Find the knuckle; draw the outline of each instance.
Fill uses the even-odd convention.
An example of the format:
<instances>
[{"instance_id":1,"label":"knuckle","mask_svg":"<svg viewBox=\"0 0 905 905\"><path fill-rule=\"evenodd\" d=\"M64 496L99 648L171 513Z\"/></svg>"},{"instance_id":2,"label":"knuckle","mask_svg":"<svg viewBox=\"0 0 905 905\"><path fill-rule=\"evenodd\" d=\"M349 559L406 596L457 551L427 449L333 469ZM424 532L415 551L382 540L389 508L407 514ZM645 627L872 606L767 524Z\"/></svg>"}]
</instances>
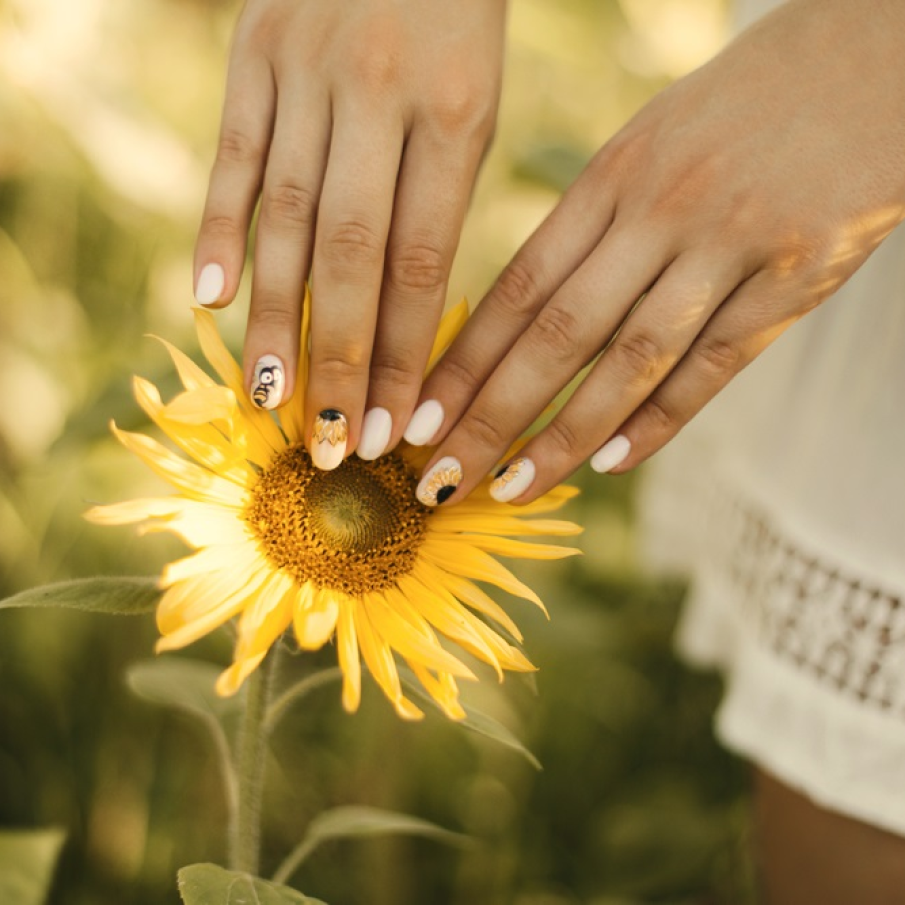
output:
<instances>
[{"instance_id":1,"label":"knuckle","mask_svg":"<svg viewBox=\"0 0 905 905\"><path fill-rule=\"evenodd\" d=\"M421 293L434 293L445 285L447 276L446 257L437 247L425 242L416 242L402 245L392 250L389 256L387 280L390 288L406 293L416 292Z\"/></svg>"},{"instance_id":2,"label":"knuckle","mask_svg":"<svg viewBox=\"0 0 905 905\"><path fill-rule=\"evenodd\" d=\"M420 373L411 357L398 357L388 353L384 353L377 357L372 358L370 369L370 379L372 387L379 389L408 387L417 381Z\"/></svg>"},{"instance_id":3,"label":"knuckle","mask_svg":"<svg viewBox=\"0 0 905 905\"><path fill-rule=\"evenodd\" d=\"M467 360L455 354L449 352L444 355L436 369L436 373L442 372L444 382L451 386L455 386L459 392L470 398L475 394L480 383L480 377L475 368L470 365Z\"/></svg>"},{"instance_id":4,"label":"knuckle","mask_svg":"<svg viewBox=\"0 0 905 905\"><path fill-rule=\"evenodd\" d=\"M507 444L501 430L501 426L504 422L502 418L492 410L485 406L470 412L462 422L462 427L475 445L487 449L497 449Z\"/></svg>"},{"instance_id":5,"label":"knuckle","mask_svg":"<svg viewBox=\"0 0 905 905\"><path fill-rule=\"evenodd\" d=\"M629 332L617 338L607 354L622 376L630 384L651 382L660 374L666 357L660 342L649 334L640 332Z\"/></svg>"},{"instance_id":6,"label":"knuckle","mask_svg":"<svg viewBox=\"0 0 905 905\"><path fill-rule=\"evenodd\" d=\"M513 319L520 321L527 315L533 312L541 295L540 282L533 266L518 256L510 264L501 274L491 292L491 297L496 308Z\"/></svg>"},{"instance_id":7,"label":"knuckle","mask_svg":"<svg viewBox=\"0 0 905 905\"><path fill-rule=\"evenodd\" d=\"M574 457L579 449L579 438L572 426L561 416L552 420L544 430L545 440L551 444L552 448L559 457L566 458Z\"/></svg>"},{"instance_id":8,"label":"knuckle","mask_svg":"<svg viewBox=\"0 0 905 905\"><path fill-rule=\"evenodd\" d=\"M256 328L264 327L268 332L293 336L298 330L298 316L293 306L283 303L276 299L265 299L256 301L252 316Z\"/></svg>"},{"instance_id":9,"label":"knuckle","mask_svg":"<svg viewBox=\"0 0 905 905\"><path fill-rule=\"evenodd\" d=\"M698 364L703 367L709 376L719 379L724 379L733 374L739 369L741 361L741 351L737 346L727 341L713 338L702 338L695 351Z\"/></svg>"},{"instance_id":10,"label":"knuckle","mask_svg":"<svg viewBox=\"0 0 905 905\"><path fill-rule=\"evenodd\" d=\"M363 219L349 219L329 229L323 240L321 251L324 262L332 268L347 270L361 270L373 268L380 264L383 256L383 245L376 230Z\"/></svg>"},{"instance_id":11,"label":"knuckle","mask_svg":"<svg viewBox=\"0 0 905 905\"><path fill-rule=\"evenodd\" d=\"M232 216L224 214L218 214L205 217L202 227L202 231L206 236L230 239L235 239L243 235L244 231L239 220Z\"/></svg>"},{"instance_id":12,"label":"knuckle","mask_svg":"<svg viewBox=\"0 0 905 905\"><path fill-rule=\"evenodd\" d=\"M306 228L312 223L317 207L317 198L311 190L303 186L287 182L280 182L272 186L266 187L262 201L261 216L267 223L298 230Z\"/></svg>"},{"instance_id":13,"label":"knuckle","mask_svg":"<svg viewBox=\"0 0 905 905\"><path fill-rule=\"evenodd\" d=\"M577 320L571 312L557 305L548 305L539 312L534 321L530 338L546 357L556 360L567 360L572 358L576 351L579 332Z\"/></svg>"},{"instance_id":14,"label":"knuckle","mask_svg":"<svg viewBox=\"0 0 905 905\"><path fill-rule=\"evenodd\" d=\"M367 366L367 357L359 347L348 345L343 348L331 349L312 360L312 369L316 371L326 384L346 386L359 382L365 373Z\"/></svg>"},{"instance_id":15,"label":"knuckle","mask_svg":"<svg viewBox=\"0 0 905 905\"><path fill-rule=\"evenodd\" d=\"M231 128L224 128L219 138L216 155L216 163L221 164L259 164L263 155L263 150L258 142L245 132L239 129Z\"/></svg>"},{"instance_id":16,"label":"knuckle","mask_svg":"<svg viewBox=\"0 0 905 905\"><path fill-rule=\"evenodd\" d=\"M653 431L658 437L671 436L679 431L681 424L681 419L678 413L662 398L655 394L648 398L644 406L644 414Z\"/></svg>"}]
</instances>

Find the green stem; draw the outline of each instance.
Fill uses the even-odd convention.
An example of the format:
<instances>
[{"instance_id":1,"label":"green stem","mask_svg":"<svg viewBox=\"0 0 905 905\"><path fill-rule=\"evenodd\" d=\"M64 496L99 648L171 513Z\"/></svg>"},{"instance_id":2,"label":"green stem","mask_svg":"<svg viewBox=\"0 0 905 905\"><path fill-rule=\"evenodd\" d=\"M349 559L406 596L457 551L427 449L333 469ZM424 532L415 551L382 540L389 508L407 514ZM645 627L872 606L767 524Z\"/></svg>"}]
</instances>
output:
<instances>
[{"instance_id":1,"label":"green stem","mask_svg":"<svg viewBox=\"0 0 905 905\"><path fill-rule=\"evenodd\" d=\"M264 730L267 735L273 730L287 710L291 705L309 693L325 685L342 679L343 673L339 667L330 667L300 680L284 691L270 706L267 711L264 722Z\"/></svg>"},{"instance_id":2,"label":"green stem","mask_svg":"<svg viewBox=\"0 0 905 905\"><path fill-rule=\"evenodd\" d=\"M261 826L261 810L265 771L266 739L263 727L271 669L275 658L269 655L248 680L245 695L245 709L239 735L237 755L238 795L238 805L235 818L230 829L229 868L256 876L259 872Z\"/></svg>"},{"instance_id":3,"label":"green stem","mask_svg":"<svg viewBox=\"0 0 905 905\"><path fill-rule=\"evenodd\" d=\"M279 866L273 875L272 882L285 885L291 878L317 844L306 837L301 840Z\"/></svg>"}]
</instances>

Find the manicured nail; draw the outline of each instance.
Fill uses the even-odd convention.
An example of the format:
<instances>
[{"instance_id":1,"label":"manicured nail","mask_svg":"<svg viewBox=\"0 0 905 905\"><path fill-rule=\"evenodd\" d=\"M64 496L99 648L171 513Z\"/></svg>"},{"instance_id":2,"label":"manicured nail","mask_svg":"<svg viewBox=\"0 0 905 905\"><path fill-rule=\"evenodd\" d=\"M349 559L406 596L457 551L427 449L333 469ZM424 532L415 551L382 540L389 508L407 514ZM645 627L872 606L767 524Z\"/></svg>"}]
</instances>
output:
<instances>
[{"instance_id":1,"label":"manicured nail","mask_svg":"<svg viewBox=\"0 0 905 905\"><path fill-rule=\"evenodd\" d=\"M446 456L437 461L423 476L416 490L416 495L419 501L426 506L433 507L443 503L451 497L464 476L461 465L456 457Z\"/></svg>"},{"instance_id":2,"label":"manicured nail","mask_svg":"<svg viewBox=\"0 0 905 905\"><path fill-rule=\"evenodd\" d=\"M490 494L497 502L508 502L519 496L532 484L536 474L535 465L531 459L524 457L519 457L504 465L497 473L489 489Z\"/></svg>"},{"instance_id":3,"label":"manicured nail","mask_svg":"<svg viewBox=\"0 0 905 905\"><path fill-rule=\"evenodd\" d=\"M415 410L403 435L405 440L412 445L419 446L427 444L434 436L442 425L444 418L444 410L439 400L427 400Z\"/></svg>"},{"instance_id":4,"label":"manicured nail","mask_svg":"<svg viewBox=\"0 0 905 905\"><path fill-rule=\"evenodd\" d=\"M392 419L389 411L381 407L376 407L369 410L363 418L361 434L356 452L359 458L370 461L376 459L384 453L389 443L392 430Z\"/></svg>"},{"instance_id":5,"label":"manicured nail","mask_svg":"<svg viewBox=\"0 0 905 905\"><path fill-rule=\"evenodd\" d=\"M599 473L606 473L621 464L629 454L631 449L631 444L627 437L620 434L612 438L597 451L590 459L590 465L593 470Z\"/></svg>"},{"instance_id":6,"label":"manicured nail","mask_svg":"<svg viewBox=\"0 0 905 905\"><path fill-rule=\"evenodd\" d=\"M282 362L277 356L269 354L261 357L255 365L251 389L251 399L257 407L269 410L276 408L281 402L284 391L284 371Z\"/></svg>"},{"instance_id":7,"label":"manicured nail","mask_svg":"<svg viewBox=\"0 0 905 905\"><path fill-rule=\"evenodd\" d=\"M315 466L323 470L332 470L341 464L344 458L348 433L348 425L345 416L339 411L335 409L325 409L315 418L311 449L311 457Z\"/></svg>"},{"instance_id":8,"label":"manicured nail","mask_svg":"<svg viewBox=\"0 0 905 905\"><path fill-rule=\"evenodd\" d=\"M204 266L199 274L195 289L195 299L199 304L206 305L218 301L222 295L225 284L225 272L219 264L212 263Z\"/></svg>"}]
</instances>

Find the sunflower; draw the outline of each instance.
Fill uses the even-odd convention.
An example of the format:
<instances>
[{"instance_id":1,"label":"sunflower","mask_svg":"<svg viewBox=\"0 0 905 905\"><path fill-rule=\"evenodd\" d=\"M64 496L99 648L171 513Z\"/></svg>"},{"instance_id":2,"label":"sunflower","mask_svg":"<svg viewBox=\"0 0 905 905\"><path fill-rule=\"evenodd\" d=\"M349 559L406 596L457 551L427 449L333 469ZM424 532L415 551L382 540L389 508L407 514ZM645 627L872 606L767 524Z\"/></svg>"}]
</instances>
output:
<instances>
[{"instance_id":1,"label":"sunflower","mask_svg":"<svg viewBox=\"0 0 905 905\"><path fill-rule=\"evenodd\" d=\"M230 620L237 619L234 660L216 682L219 694L233 695L290 626L300 649L315 650L334 640L343 677L342 702L348 712L358 709L361 687L361 660L403 718L419 718L422 712L404 695L398 667L403 660L448 717L462 718L457 679L474 679L474 673L441 637L493 667L502 680L504 670L531 671L534 667L513 643L523 639L511 617L477 583L488 583L544 607L537 595L491 555L551 560L576 553L574 549L519 540L515 536L574 535L581 529L569 521L533 518L557 509L578 491L564 485L517 509L491 499L487 480L457 507L426 508L415 497L418 478L432 451L404 445L372 462L350 457L331 472L314 468L302 438L310 305L306 299L296 391L275 417L253 405L244 391L241 369L223 344L210 311L194 309L201 350L224 384L217 383L180 350L163 340L185 390L166 404L150 382L135 376L134 391L141 408L187 458L145 435L111 427L118 440L179 492L169 497L140 499L92 508L85 517L103 526L139 523L142 531L170 531L195 551L165 566L159 579L163 593L157 609L158 652L185 647ZM432 365L468 318L464 301L443 317L431 357Z\"/></svg>"}]
</instances>

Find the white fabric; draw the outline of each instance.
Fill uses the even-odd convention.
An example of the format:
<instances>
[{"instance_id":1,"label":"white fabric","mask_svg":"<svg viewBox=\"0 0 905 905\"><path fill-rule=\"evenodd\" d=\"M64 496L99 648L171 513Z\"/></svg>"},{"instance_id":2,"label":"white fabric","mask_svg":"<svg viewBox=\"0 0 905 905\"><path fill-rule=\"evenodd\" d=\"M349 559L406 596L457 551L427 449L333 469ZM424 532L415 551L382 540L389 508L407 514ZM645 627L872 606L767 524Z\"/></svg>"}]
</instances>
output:
<instances>
[{"instance_id":1,"label":"white fabric","mask_svg":"<svg viewBox=\"0 0 905 905\"><path fill-rule=\"evenodd\" d=\"M680 650L692 661L724 669L728 687L717 717L717 731L723 742L827 807L905 835L905 228L899 227L834 297L786 332L649 464L640 500L648 554L657 565L692 570L692 589L677 639ZM740 3L744 20L777 4L765 0Z\"/></svg>"}]
</instances>

